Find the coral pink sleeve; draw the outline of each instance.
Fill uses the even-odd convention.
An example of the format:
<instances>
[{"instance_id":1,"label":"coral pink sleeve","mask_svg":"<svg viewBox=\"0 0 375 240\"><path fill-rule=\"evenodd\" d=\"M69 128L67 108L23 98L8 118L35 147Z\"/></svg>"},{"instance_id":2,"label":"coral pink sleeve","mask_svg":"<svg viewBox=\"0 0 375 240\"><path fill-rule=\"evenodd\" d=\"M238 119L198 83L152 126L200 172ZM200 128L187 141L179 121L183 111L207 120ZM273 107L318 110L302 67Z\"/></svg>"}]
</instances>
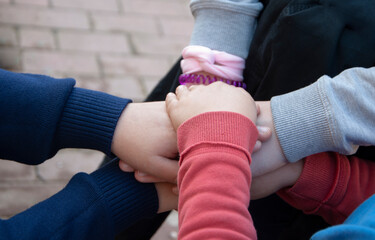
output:
<instances>
[{"instance_id":1,"label":"coral pink sleeve","mask_svg":"<svg viewBox=\"0 0 375 240\"><path fill-rule=\"evenodd\" d=\"M181 155L178 182L180 192L179 199L179 239L183 240L192 239L256 239L256 233L248 208L250 197L251 171L249 165L251 161L250 154L255 144L258 135L255 125L247 118L239 114L227 112L209 112L197 116L185 122L178 130L178 144Z\"/></svg>"},{"instance_id":2,"label":"coral pink sleeve","mask_svg":"<svg viewBox=\"0 0 375 240\"><path fill-rule=\"evenodd\" d=\"M375 171L375 163L355 157L350 157L336 153L328 152L313 155L306 158L304 168L301 175L296 183L293 187L280 190L277 194L291 205L302 210L306 213L320 215L330 224L340 224L363 202L369 197L375 193L375 181L371 177Z\"/></svg>"}]
</instances>

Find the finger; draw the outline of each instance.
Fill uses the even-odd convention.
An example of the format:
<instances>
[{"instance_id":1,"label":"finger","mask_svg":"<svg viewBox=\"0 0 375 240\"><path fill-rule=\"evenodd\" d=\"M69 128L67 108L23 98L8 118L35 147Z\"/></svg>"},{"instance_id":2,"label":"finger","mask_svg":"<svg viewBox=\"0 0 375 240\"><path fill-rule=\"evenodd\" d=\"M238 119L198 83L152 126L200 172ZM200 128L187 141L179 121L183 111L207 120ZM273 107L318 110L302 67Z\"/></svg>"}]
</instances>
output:
<instances>
[{"instance_id":1,"label":"finger","mask_svg":"<svg viewBox=\"0 0 375 240\"><path fill-rule=\"evenodd\" d=\"M158 213L169 211L173 209L177 209L178 205L178 195L174 194L172 190L175 185L168 183L156 183L155 185L157 192L159 200L159 206Z\"/></svg>"},{"instance_id":2,"label":"finger","mask_svg":"<svg viewBox=\"0 0 375 240\"><path fill-rule=\"evenodd\" d=\"M176 95L173 93L171 92L167 94L165 102L166 104L166 109L168 110L173 109L175 105L176 105L178 100L177 99Z\"/></svg>"},{"instance_id":3,"label":"finger","mask_svg":"<svg viewBox=\"0 0 375 240\"><path fill-rule=\"evenodd\" d=\"M119 167L122 171L127 172L134 172L134 168L133 168L129 165L123 162L124 161L119 161Z\"/></svg>"},{"instance_id":4,"label":"finger","mask_svg":"<svg viewBox=\"0 0 375 240\"><path fill-rule=\"evenodd\" d=\"M177 87L176 92L177 99L181 99L182 98L189 92L189 90L185 85L181 85Z\"/></svg>"},{"instance_id":5,"label":"finger","mask_svg":"<svg viewBox=\"0 0 375 240\"><path fill-rule=\"evenodd\" d=\"M190 85L188 88L189 91L193 91L195 89L199 86L203 86L201 85Z\"/></svg>"},{"instance_id":6,"label":"finger","mask_svg":"<svg viewBox=\"0 0 375 240\"><path fill-rule=\"evenodd\" d=\"M260 105L257 103L256 102L257 115L261 114L260 113Z\"/></svg>"},{"instance_id":7,"label":"finger","mask_svg":"<svg viewBox=\"0 0 375 240\"><path fill-rule=\"evenodd\" d=\"M177 100L177 98L175 94L171 92L169 92L166 97L165 101L167 106L169 106L167 105L172 103L172 102Z\"/></svg>"},{"instance_id":8,"label":"finger","mask_svg":"<svg viewBox=\"0 0 375 240\"><path fill-rule=\"evenodd\" d=\"M179 166L179 164L176 160L158 156L152 159L153 165L153 166L148 173L149 174L164 180L165 181L176 184L177 182L177 177Z\"/></svg>"},{"instance_id":9,"label":"finger","mask_svg":"<svg viewBox=\"0 0 375 240\"><path fill-rule=\"evenodd\" d=\"M138 181L144 183L150 183L165 182L165 181L161 179L156 177L143 172L141 172L137 170L134 175L137 180Z\"/></svg>"},{"instance_id":10,"label":"finger","mask_svg":"<svg viewBox=\"0 0 375 240\"><path fill-rule=\"evenodd\" d=\"M257 126L258 132L259 133L258 138L259 141L264 142L270 139L270 138L272 134L272 132L270 128L269 127L261 126Z\"/></svg>"},{"instance_id":11,"label":"finger","mask_svg":"<svg viewBox=\"0 0 375 240\"><path fill-rule=\"evenodd\" d=\"M260 150L262 144L261 141L257 140L252 152L252 153L256 152Z\"/></svg>"}]
</instances>

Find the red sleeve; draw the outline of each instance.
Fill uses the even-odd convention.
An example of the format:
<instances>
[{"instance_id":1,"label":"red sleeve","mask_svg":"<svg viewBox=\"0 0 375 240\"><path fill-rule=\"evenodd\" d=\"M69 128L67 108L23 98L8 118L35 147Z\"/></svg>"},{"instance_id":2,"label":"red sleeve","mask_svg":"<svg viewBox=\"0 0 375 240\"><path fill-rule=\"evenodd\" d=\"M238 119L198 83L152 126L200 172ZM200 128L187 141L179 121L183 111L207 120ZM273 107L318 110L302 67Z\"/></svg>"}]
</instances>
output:
<instances>
[{"instance_id":1,"label":"red sleeve","mask_svg":"<svg viewBox=\"0 0 375 240\"><path fill-rule=\"evenodd\" d=\"M306 213L320 215L330 224L340 224L363 202L373 194L375 193L375 181L370 179L371 174L375 172L375 163L352 156L350 157L336 153L329 152L327 153L321 153L310 156L305 159L304 168L301 175L296 183L293 187L280 190L277 194L291 205L302 210Z\"/></svg>"},{"instance_id":2,"label":"red sleeve","mask_svg":"<svg viewBox=\"0 0 375 240\"><path fill-rule=\"evenodd\" d=\"M256 232L248 208L250 197L251 171L249 165L251 161L250 153L255 144L258 134L255 126L249 119L239 114L226 112L210 112L195 117L182 124L178 130L178 144L181 155L180 160L180 168L178 178L178 184L180 192L179 199L179 239L183 240L190 239L256 239Z\"/></svg>"}]
</instances>

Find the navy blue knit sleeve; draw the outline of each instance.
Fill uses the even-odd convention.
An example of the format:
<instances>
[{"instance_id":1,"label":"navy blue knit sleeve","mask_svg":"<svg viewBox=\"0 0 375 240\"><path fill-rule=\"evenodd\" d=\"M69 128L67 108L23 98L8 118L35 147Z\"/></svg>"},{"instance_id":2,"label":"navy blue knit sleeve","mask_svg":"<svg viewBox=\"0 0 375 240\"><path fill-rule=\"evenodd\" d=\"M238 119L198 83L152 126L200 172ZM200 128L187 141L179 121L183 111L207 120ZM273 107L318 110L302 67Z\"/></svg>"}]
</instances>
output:
<instances>
[{"instance_id":1,"label":"navy blue knit sleeve","mask_svg":"<svg viewBox=\"0 0 375 240\"><path fill-rule=\"evenodd\" d=\"M7 220L0 220L0 240L13 240L26 239L31 240L50 239L64 239L79 240L88 239L93 240L114 239L115 235L119 233L137 221L145 217L153 216L158 211L158 201L157 192L153 184L144 184L136 181L133 174L122 172L118 166L118 161L113 161L104 167L89 175L84 173L80 173L74 176L65 188L55 195L50 198Z\"/></svg>"},{"instance_id":2,"label":"navy blue knit sleeve","mask_svg":"<svg viewBox=\"0 0 375 240\"><path fill-rule=\"evenodd\" d=\"M103 93L74 87L75 83L74 79L55 79L47 76L30 74L14 73L0 69L0 146L0 158L12 160L27 164L38 164L55 155L60 148L85 148L98 150L110 155L113 134L119 117L130 100L120 98Z\"/></svg>"},{"instance_id":3,"label":"navy blue knit sleeve","mask_svg":"<svg viewBox=\"0 0 375 240\"><path fill-rule=\"evenodd\" d=\"M3 70L0 70L0 111L1 115L0 120L0 158L5 159L15 160L19 162L30 164L37 164L50 157L54 154L51 150L54 136L64 105L70 94L76 82L72 79L54 79L46 76L29 74L14 73Z\"/></svg>"}]
</instances>

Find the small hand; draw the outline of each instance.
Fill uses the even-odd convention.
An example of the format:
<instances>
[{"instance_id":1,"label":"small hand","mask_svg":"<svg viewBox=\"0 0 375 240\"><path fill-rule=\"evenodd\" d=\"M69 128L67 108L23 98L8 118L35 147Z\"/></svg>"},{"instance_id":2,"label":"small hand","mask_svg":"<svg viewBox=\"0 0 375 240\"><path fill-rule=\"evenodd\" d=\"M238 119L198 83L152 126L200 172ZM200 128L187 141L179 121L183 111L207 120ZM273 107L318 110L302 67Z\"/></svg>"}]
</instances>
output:
<instances>
[{"instance_id":1,"label":"small hand","mask_svg":"<svg viewBox=\"0 0 375 240\"><path fill-rule=\"evenodd\" d=\"M188 88L182 85L176 89L176 94L170 93L166 97L167 111L170 117L175 131L184 122L189 119L202 113L216 111L226 111L235 112L244 115L254 122L255 122L257 114L255 103L249 94L241 88L237 88L221 82L216 82L207 86L201 85L195 85Z\"/></svg>"},{"instance_id":2,"label":"small hand","mask_svg":"<svg viewBox=\"0 0 375 240\"><path fill-rule=\"evenodd\" d=\"M166 111L165 102L151 102L149 103L132 103L127 106L119 120L113 137L112 152L118 156L121 160L119 164L120 168L124 171L132 171L137 168L135 177L145 180L139 173L155 176L152 180L163 181L167 181L172 183L176 182L178 167L178 163L175 159L178 155L176 134Z\"/></svg>"},{"instance_id":3,"label":"small hand","mask_svg":"<svg viewBox=\"0 0 375 240\"><path fill-rule=\"evenodd\" d=\"M272 133L270 139L262 142L262 145L260 150L252 154L252 162L251 164L252 176L255 177L259 176L277 169L288 163L284 156L283 152L281 148L275 131L273 122L271 109L269 100L266 102L257 102L257 104L260 108L260 113L258 116L256 125L260 126L270 128Z\"/></svg>"}]
</instances>

